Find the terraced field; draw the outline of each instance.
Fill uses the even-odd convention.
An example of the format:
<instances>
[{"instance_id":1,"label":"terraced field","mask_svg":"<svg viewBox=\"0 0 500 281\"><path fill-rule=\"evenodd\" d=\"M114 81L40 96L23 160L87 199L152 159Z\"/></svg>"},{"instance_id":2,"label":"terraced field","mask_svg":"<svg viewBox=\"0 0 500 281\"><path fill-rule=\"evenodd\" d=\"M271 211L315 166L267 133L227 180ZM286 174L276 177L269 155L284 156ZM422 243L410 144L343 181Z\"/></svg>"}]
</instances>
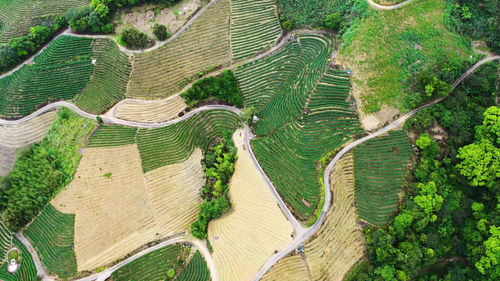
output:
<instances>
[{"instance_id":1,"label":"terraced field","mask_svg":"<svg viewBox=\"0 0 500 281\"><path fill-rule=\"evenodd\" d=\"M21 258L19 270L13 274L8 273L6 269L7 269L7 262L2 262L2 265L0 269L0 279L6 281L25 281L38 280L37 271L30 254L20 241L18 241L14 236L13 241L13 245L20 250L20 258Z\"/></svg>"},{"instance_id":2,"label":"terraced field","mask_svg":"<svg viewBox=\"0 0 500 281\"><path fill-rule=\"evenodd\" d=\"M163 166L177 163L186 159L191 155L195 147L199 147L203 152L213 140L220 136L226 130L234 130L239 121L238 116L235 114L226 110L212 110L200 112L187 120L166 127L155 129L139 129L137 136L137 143L141 156L143 170L147 172Z\"/></svg>"},{"instance_id":3,"label":"terraced field","mask_svg":"<svg viewBox=\"0 0 500 281\"><path fill-rule=\"evenodd\" d=\"M375 138L364 143L354 149L355 169L356 203L360 218L374 225L384 225L396 211L398 202L398 194L402 187L407 171L407 165L412 155L413 151L405 131L392 131L388 136Z\"/></svg>"},{"instance_id":4,"label":"terraced field","mask_svg":"<svg viewBox=\"0 0 500 281\"><path fill-rule=\"evenodd\" d=\"M92 58L95 62L94 72L82 95L76 100L76 105L86 111L96 114L101 114L105 112L121 99L125 97L126 91L131 69L131 63L128 56L122 52L112 40L106 39L94 39L92 43Z\"/></svg>"},{"instance_id":5,"label":"terraced field","mask_svg":"<svg viewBox=\"0 0 500 281\"><path fill-rule=\"evenodd\" d=\"M12 168L16 159L16 149L23 149L34 143L40 142L44 137L48 131L52 123L55 119L57 115L56 111L51 111L36 117L22 124L9 126L0 126L0 176L5 176Z\"/></svg>"},{"instance_id":6,"label":"terraced field","mask_svg":"<svg viewBox=\"0 0 500 281\"><path fill-rule=\"evenodd\" d=\"M175 279L175 281L207 281L211 280L210 276L210 272L205 260L202 256L199 251L196 251L191 260L181 272Z\"/></svg>"},{"instance_id":7,"label":"terraced field","mask_svg":"<svg viewBox=\"0 0 500 281\"><path fill-rule=\"evenodd\" d=\"M0 43L7 43L11 38L22 36L27 34L30 26L43 23L43 18L64 14L68 9L88 4L92 1L88 0L67 0L63 1L57 0L0 0L0 22L2 23L0 26Z\"/></svg>"},{"instance_id":8,"label":"terraced field","mask_svg":"<svg viewBox=\"0 0 500 281\"><path fill-rule=\"evenodd\" d=\"M37 251L42 262L49 272L56 274L59 278L68 278L76 274L77 267L75 253L73 249L75 217L73 214L65 214L58 211L49 203L45 208L26 229L24 233Z\"/></svg>"},{"instance_id":9,"label":"terraced field","mask_svg":"<svg viewBox=\"0 0 500 281\"><path fill-rule=\"evenodd\" d=\"M356 113L350 109L347 100L349 94L350 84L347 73L329 68L327 64L333 45L333 39L328 35L300 35L297 41L290 43L281 51L263 60L237 69L237 74L244 96L246 106L254 106L260 110L257 114L260 119L255 126L257 138L252 141L253 150L264 170L273 182L280 194L291 208L296 216L303 220L309 219L321 200L321 188L317 178L316 163L322 156L346 142L351 136L362 132Z\"/></svg>"},{"instance_id":10,"label":"terraced field","mask_svg":"<svg viewBox=\"0 0 500 281\"><path fill-rule=\"evenodd\" d=\"M252 55L264 49L273 45L277 40L281 34L281 28L278 19L275 3L273 0L231 0L231 44L233 59L241 59Z\"/></svg>"},{"instance_id":11,"label":"terraced field","mask_svg":"<svg viewBox=\"0 0 500 281\"><path fill-rule=\"evenodd\" d=\"M162 248L145 255L120 268L112 274L112 281L127 281L131 280L140 281L160 281L165 280L168 269L174 269L177 273L181 268L177 262L181 251L181 244L174 244ZM191 280L197 280L196 278Z\"/></svg>"},{"instance_id":12,"label":"terraced field","mask_svg":"<svg viewBox=\"0 0 500 281\"><path fill-rule=\"evenodd\" d=\"M66 36L61 36L56 39L38 56L34 60L34 64L30 64L26 65L16 72L6 77L0 79L0 118L6 118L21 117L34 111L41 105L55 100L66 99L71 99L81 91L89 79L93 71L91 60L92 52L91 43L92 39Z\"/></svg>"},{"instance_id":13,"label":"terraced field","mask_svg":"<svg viewBox=\"0 0 500 281\"><path fill-rule=\"evenodd\" d=\"M295 281L312 281L308 268L307 262L302 256L298 255L294 255L282 259L271 268L264 276L261 280L264 281L280 281L284 280Z\"/></svg>"},{"instance_id":14,"label":"terraced field","mask_svg":"<svg viewBox=\"0 0 500 281\"><path fill-rule=\"evenodd\" d=\"M268 187L252 161L249 154L246 150L243 138L244 132L240 129L235 132L233 139L237 148L238 159L235 166L235 170L229 186L229 196L233 205L232 211L221 218L210 222L208 230L208 236L214 250L212 255L217 269L220 280L252 280L259 269L272 254L277 249L285 248L292 240L291 235L294 230L278 206Z\"/></svg>"},{"instance_id":15,"label":"terraced field","mask_svg":"<svg viewBox=\"0 0 500 281\"><path fill-rule=\"evenodd\" d=\"M10 247L11 246L12 234L5 226L0 220L0 264L1 262L2 264L5 259L6 254Z\"/></svg>"},{"instance_id":16,"label":"terraced field","mask_svg":"<svg viewBox=\"0 0 500 281\"><path fill-rule=\"evenodd\" d=\"M357 212L354 203L354 162L353 153L345 155L336 165L330 176L331 189L333 201L324 223L313 239L305 244L305 251L310 268L313 280L324 281L342 281L349 270L357 261L363 257L364 247L364 238L360 227L357 222Z\"/></svg>"},{"instance_id":17,"label":"terraced field","mask_svg":"<svg viewBox=\"0 0 500 281\"><path fill-rule=\"evenodd\" d=\"M116 125L101 125L94 133L89 139L87 147L105 147L120 146L135 143L135 139L137 132L137 128L128 127Z\"/></svg>"},{"instance_id":18,"label":"terraced field","mask_svg":"<svg viewBox=\"0 0 500 281\"><path fill-rule=\"evenodd\" d=\"M91 270L114 261L154 239L155 233L159 231L155 226L155 220L152 212L152 208L146 191L139 153L135 144L95 148L87 148L81 160L72 182L58 194L52 203L56 208L64 212L76 214L74 247L79 271L86 270ZM116 200L119 194L120 200Z\"/></svg>"},{"instance_id":19,"label":"terraced field","mask_svg":"<svg viewBox=\"0 0 500 281\"><path fill-rule=\"evenodd\" d=\"M117 106L115 111L116 117L125 120L147 122L161 122L176 118L180 112L181 112L188 107L181 96L176 96L167 100L158 100L142 101L126 100L118 105Z\"/></svg>"},{"instance_id":20,"label":"terraced field","mask_svg":"<svg viewBox=\"0 0 500 281\"><path fill-rule=\"evenodd\" d=\"M230 10L230 0L220 0L199 17L184 33L170 43L150 52L137 54L134 59L133 69L127 97L137 98L152 97L165 97L177 92L186 84L186 80L203 71L216 66L229 64L230 60L229 24Z\"/></svg>"}]
</instances>

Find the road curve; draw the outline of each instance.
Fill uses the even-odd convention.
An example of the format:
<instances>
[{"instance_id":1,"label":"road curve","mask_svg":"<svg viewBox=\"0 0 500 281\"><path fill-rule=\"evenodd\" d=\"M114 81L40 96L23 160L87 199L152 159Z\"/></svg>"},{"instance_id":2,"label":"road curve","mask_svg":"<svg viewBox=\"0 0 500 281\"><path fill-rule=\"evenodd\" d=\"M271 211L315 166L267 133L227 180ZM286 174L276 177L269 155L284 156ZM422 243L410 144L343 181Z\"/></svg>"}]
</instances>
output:
<instances>
[{"instance_id":1,"label":"road curve","mask_svg":"<svg viewBox=\"0 0 500 281\"><path fill-rule=\"evenodd\" d=\"M326 217L326 215L331 204L332 196L330 188L330 175L333 168L343 155L361 143L379 136L389 131L402 126L406 120L415 114L429 107L442 101L445 98L439 98L407 113L383 128L358 140L353 141L340 150L333 159L327 166L323 175L323 181L325 188L325 200L320 217L314 225L306 229L306 231L297 236L286 248L271 256L261 268L252 281L259 281L269 269L282 258L288 255L293 251L301 244L307 241L322 225ZM479 61L471 67L460 77L452 84L452 91L465 79L470 75L479 67L485 63L495 60L500 60L500 56L494 56ZM251 147L248 143L247 146Z\"/></svg>"},{"instance_id":2,"label":"road curve","mask_svg":"<svg viewBox=\"0 0 500 281\"><path fill-rule=\"evenodd\" d=\"M372 0L367 0L369 5L374 8L376 9L383 10L391 10L400 8L414 1L415 0L407 0L403 2L397 4L391 5L381 5L376 3Z\"/></svg>"}]
</instances>

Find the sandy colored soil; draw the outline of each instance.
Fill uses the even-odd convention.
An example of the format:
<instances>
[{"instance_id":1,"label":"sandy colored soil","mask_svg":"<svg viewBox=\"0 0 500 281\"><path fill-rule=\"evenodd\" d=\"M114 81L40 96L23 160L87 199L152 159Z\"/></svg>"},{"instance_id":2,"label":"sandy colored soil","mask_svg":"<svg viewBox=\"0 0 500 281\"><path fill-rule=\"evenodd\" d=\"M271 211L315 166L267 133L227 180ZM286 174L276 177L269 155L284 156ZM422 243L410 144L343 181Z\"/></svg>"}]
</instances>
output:
<instances>
[{"instance_id":1,"label":"sandy colored soil","mask_svg":"<svg viewBox=\"0 0 500 281\"><path fill-rule=\"evenodd\" d=\"M187 229L194 220L196 220L199 205L203 202L199 193L201 188L205 182L203 170L201 165L202 151L197 147L186 161L162 167L146 173L145 178L146 189L152 205L154 215L160 235L178 233Z\"/></svg>"},{"instance_id":2,"label":"sandy colored soil","mask_svg":"<svg viewBox=\"0 0 500 281\"><path fill-rule=\"evenodd\" d=\"M357 213L354 204L354 162L352 154L346 154L336 165L330 176L331 188L333 195L333 202L326 219L323 225L312 240L305 245L305 253L314 280L331 281L337 280L339 281L343 280L344 276L357 261L362 258L364 249L364 239L360 227L357 222Z\"/></svg>"},{"instance_id":3,"label":"sandy colored soil","mask_svg":"<svg viewBox=\"0 0 500 281\"><path fill-rule=\"evenodd\" d=\"M9 126L0 126L0 176L4 176L11 170L16 158L16 154L15 153L16 149L23 149L34 143L40 142L44 137L55 119L57 115L57 111L51 111L36 117L26 122L19 125Z\"/></svg>"},{"instance_id":4,"label":"sandy colored soil","mask_svg":"<svg viewBox=\"0 0 500 281\"><path fill-rule=\"evenodd\" d=\"M280 250L291 242L292 227L279 208L275 200L244 147L243 130L235 131L233 138L238 150L238 158L235 168L235 172L231 180L229 196L233 205L231 212L220 219L214 220L209 224L208 235L214 250L212 255L218 270L220 280L252 280L255 275L268 258L273 254L275 250ZM294 280L292 279L279 279L283 280Z\"/></svg>"},{"instance_id":5,"label":"sandy colored soil","mask_svg":"<svg viewBox=\"0 0 500 281\"><path fill-rule=\"evenodd\" d=\"M296 255L288 257L282 259L267 272L261 280L264 281L281 281L285 280L290 281L312 281L311 277L308 271L308 266L306 262L301 255Z\"/></svg>"},{"instance_id":6,"label":"sandy colored soil","mask_svg":"<svg viewBox=\"0 0 500 281\"><path fill-rule=\"evenodd\" d=\"M158 23L167 26L170 33L173 34L182 27L197 10L202 5L200 0L185 0L169 8L164 8L158 11L154 5L145 5L133 8L127 11L122 12L120 24L118 25L116 29L118 33L126 26L133 26L145 33L152 38L156 39L153 34L152 29L155 23ZM179 15L175 15L174 11L177 11Z\"/></svg>"},{"instance_id":7,"label":"sandy colored soil","mask_svg":"<svg viewBox=\"0 0 500 281\"><path fill-rule=\"evenodd\" d=\"M186 174L194 171L185 168L182 163L165 167L164 171L169 171L164 174L159 169L146 175L142 171L140 156L137 147L132 145L104 148L87 148L81 160L73 181L55 197L52 203L57 209L63 212L75 214L75 251L77 259L78 271L91 270L114 261L145 244L155 239L185 230L193 219L194 215L184 215L197 208L198 193L192 191L184 193L186 185L199 185L199 179L190 182L191 174ZM185 162L191 161L198 162L202 154L198 152ZM198 164L198 179L201 172L201 165ZM164 202L169 202L172 206L167 208ZM176 212L172 212L172 208L176 208ZM111 173L109 178L104 175ZM191 188L202 188L199 186ZM183 180L178 179L183 176Z\"/></svg>"},{"instance_id":8,"label":"sandy colored soil","mask_svg":"<svg viewBox=\"0 0 500 281\"><path fill-rule=\"evenodd\" d=\"M367 115L365 114L360 114L361 118L361 123L363 127L366 131L371 131L383 126L384 124L388 123L393 120L395 116L399 115L400 111L392 106L383 105L381 110L372 114Z\"/></svg>"},{"instance_id":9,"label":"sandy colored soil","mask_svg":"<svg viewBox=\"0 0 500 281\"><path fill-rule=\"evenodd\" d=\"M115 113L117 118L125 120L140 122L160 122L169 120L178 117L178 113L182 112L187 106L185 103L183 98L179 96L176 96L170 99L160 100L137 101L135 100L127 100L117 105Z\"/></svg>"}]
</instances>

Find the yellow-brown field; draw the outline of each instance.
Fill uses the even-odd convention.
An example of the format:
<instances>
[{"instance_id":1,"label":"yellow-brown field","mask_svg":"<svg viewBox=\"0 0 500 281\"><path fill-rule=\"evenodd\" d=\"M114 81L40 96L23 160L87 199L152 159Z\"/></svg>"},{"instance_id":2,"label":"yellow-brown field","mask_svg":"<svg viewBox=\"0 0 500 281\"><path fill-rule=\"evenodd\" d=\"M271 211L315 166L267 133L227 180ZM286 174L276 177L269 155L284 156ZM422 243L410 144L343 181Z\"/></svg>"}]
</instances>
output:
<instances>
[{"instance_id":1,"label":"yellow-brown field","mask_svg":"<svg viewBox=\"0 0 500 281\"><path fill-rule=\"evenodd\" d=\"M192 156L183 163L168 166L152 171L145 176L142 171L141 161L136 144L122 146L101 148L87 148L81 160L73 181L57 195L52 203L59 211L75 214L75 251L77 259L78 271L91 270L119 259L150 241L179 232L184 231L194 218L194 215L183 215L195 213L200 201L198 193L193 191L201 188L199 177L201 173L200 152L194 152ZM198 163L198 167L191 163ZM172 206L166 206L166 202Z\"/></svg>"},{"instance_id":2,"label":"yellow-brown field","mask_svg":"<svg viewBox=\"0 0 500 281\"><path fill-rule=\"evenodd\" d=\"M293 228L281 211L259 172L254 165L244 146L242 129L234 133L233 139L238 149L238 159L235 166L235 172L231 180L229 188L229 194L233 207L230 213L219 219L210 222L208 230L209 239L214 249L213 256L220 280L252 280L259 269L274 252L283 248L292 240L291 236Z\"/></svg>"},{"instance_id":3,"label":"yellow-brown field","mask_svg":"<svg viewBox=\"0 0 500 281\"><path fill-rule=\"evenodd\" d=\"M180 90L187 84L186 80L210 68L222 65L229 65L231 58L229 31L230 0L220 0L199 17L188 29L177 38L171 42L153 51L135 55L127 97L166 97Z\"/></svg>"},{"instance_id":4,"label":"yellow-brown field","mask_svg":"<svg viewBox=\"0 0 500 281\"><path fill-rule=\"evenodd\" d=\"M169 99L161 100L153 100L143 101L127 100L117 105L115 111L116 117L125 120L140 122L160 122L172 119L177 117L179 113L183 111L187 106L185 103L183 98L179 96L176 96Z\"/></svg>"},{"instance_id":5,"label":"yellow-brown field","mask_svg":"<svg viewBox=\"0 0 500 281\"><path fill-rule=\"evenodd\" d=\"M303 259L302 255L294 255L282 259L271 268L264 276L261 280L264 281L281 281L285 280L290 281L308 281L312 280L308 271L307 261Z\"/></svg>"},{"instance_id":6,"label":"yellow-brown field","mask_svg":"<svg viewBox=\"0 0 500 281\"><path fill-rule=\"evenodd\" d=\"M313 280L330 281L338 280L341 281L349 270L358 260L362 258L364 249L364 239L360 227L357 222L357 214L354 202L354 162L352 154L346 154L336 165L331 174L330 179L333 201L324 223L313 239L305 245L305 251L312 275Z\"/></svg>"},{"instance_id":7,"label":"yellow-brown field","mask_svg":"<svg viewBox=\"0 0 500 281\"><path fill-rule=\"evenodd\" d=\"M19 125L7 126L0 126L0 176L6 175L12 167L15 161L15 150L19 148L24 148L31 144L39 142L43 139L57 115L57 111L50 111Z\"/></svg>"}]
</instances>

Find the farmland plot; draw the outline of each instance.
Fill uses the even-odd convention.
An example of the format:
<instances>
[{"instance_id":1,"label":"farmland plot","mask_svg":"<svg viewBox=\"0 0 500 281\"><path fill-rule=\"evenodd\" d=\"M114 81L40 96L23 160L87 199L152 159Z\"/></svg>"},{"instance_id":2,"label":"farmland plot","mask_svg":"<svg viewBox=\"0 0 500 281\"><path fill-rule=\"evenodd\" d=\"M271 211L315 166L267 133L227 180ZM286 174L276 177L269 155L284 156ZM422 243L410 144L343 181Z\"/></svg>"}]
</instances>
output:
<instances>
[{"instance_id":1,"label":"farmland plot","mask_svg":"<svg viewBox=\"0 0 500 281\"><path fill-rule=\"evenodd\" d=\"M4 222L0 221L0 262L3 262L7 252L11 246L12 234L6 227L3 223Z\"/></svg>"},{"instance_id":2,"label":"farmland plot","mask_svg":"<svg viewBox=\"0 0 500 281\"><path fill-rule=\"evenodd\" d=\"M0 44L8 43L10 39L28 34L30 26L43 23L44 18L52 16L64 14L67 10L71 8L89 4L91 0L22 0L0 0L0 22L2 23L0 26Z\"/></svg>"},{"instance_id":3,"label":"farmland plot","mask_svg":"<svg viewBox=\"0 0 500 281\"><path fill-rule=\"evenodd\" d=\"M243 139L243 130L239 129L232 137L238 150L238 159L235 166L235 170L229 186L229 196L233 205L232 211L221 218L210 222L208 230L208 235L214 250L212 255L221 280L251 280L265 261L273 254L275 250L280 250L290 243L292 238L293 228L281 211L264 180L254 165L246 148Z\"/></svg>"},{"instance_id":4,"label":"farmland plot","mask_svg":"<svg viewBox=\"0 0 500 281\"><path fill-rule=\"evenodd\" d=\"M76 274L77 266L76 264L75 253L73 249L75 217L73 214L67 214L60 212L49 203L45 208L25 230L24 233L31 242L38 253L42 262L49 272L56 274L59 278L68 278Z\"/></svg>"},{"instance_id":5,"label":"farmland plot","mask_svg":"<svg viewBox=\"0 0 500 281\"><path fill-rule=\"evenodd\" d=\"M13 246L20 250L20 255L21 259L20 266L19 270L13 274L8 273L6 269L7 269L7 262L3 262L3 263L0 269L0 279L6 281L26 281L37 280L38 275L36 268L34 264L31 256L27 249L25 248L21 242L14 237L13 240Z\"/></svg>"},{"instance_id":6,"label":"farmland plot","mask_svg":"<svg viewBox=\"0 0 500 281\"><path fill-rule=\"evenodd\" d=\"M113 134L127 136L127 131L117 130L116 126L104 126L89 140L94 146L86 149L74 179L52 202L57 209L75 214L75 250L78 263L78 271L91 270L120 258L150 241L185 231L196 218L201 199L199 192L204 183L203 172L201 165L202 152L197 147L187 160L158 168L145 174L142 172L140 156L137 147L134 143L117 146L112 143L97 142L92 139ZM116 200L118 195L121 200ZM104 131L99 132L104 127Z\"/></svg>"},{"instance_id":7,"label":"farmland plot","mask_svg":"<svg viewBox=\"0 0 500 281\"><path fill-rule=\"evenodd\" d=\"M261 280L264 281L280 281L284 280L291 281L310 281L314 280L310 276L308 267L307 262L303 256L297 255L286 257L277 262L263 277Z\"/></svg>"},{"instance_id":8,"label":"farmland plot","mask_svg":"<svg viewBox=\"0 0 500 281\"><path fill-rule=\"evenodd\" d=\"M60 36L51 43L41 54L34 58L34 63L26 65L11 75L0 79L0 117L3 118L7 117L11 118L24 116L34 111L43 104L56 100L64 100L71 99L78 94L85 86L93 72L92 59L92 50L91 45L92 39L67 36Z\"/></svg>"},{"instance_id":9,"label":"farmland plot","mask_svg":"<svg viewBox=\"0 0 500 281\"><path fill-rule=\"evenodd\" d=\"M267 47L274 45L281 34L281 30L276 11L275 1L269 0L231 0L231 46L233 59L241 59L252 55L259 51L261 51Z\"/></svg>"},{"instance_id":10,"label":"farmland plot","mask_svg":"<svg viewBox=\"0 0 500 281\"><path fill-rule=\"evenodd\" d=\"M25 148L34 143L40 142L44 137L48 131L52 123L55 119L57 115L56 111L51 111L36 117L22 124L9 126L0 126L0 176L5 176L13 167L16 157L15 153L16 149L20 149Z\"/></svg>"},{"instance_id":11,"label":"farmland plot","mask_svg":"<svg viewBox=\"0 0 500 281\"><path fill-rule=\"evenodd\" d=\"M94 39L91 45L93 54L91 58L95 60L94 70L89 82L85 88L83 93L76 101L76 105L82 109L95 114L102 114L120 100L125 97L126 91L131 69L131 63L128 56L122 52L112 40L108 39Z\"/></svg>"},{"instance_id":12,"label":"farmland plot","mask_svg":"<svg viewBox=\"0 0 500 281\"><path fill-rule=\"evenodd\" d=\"M355 162L355 171L356 203L359 214L359 218L377 226L385 224L396 211L398 202L398 194L402 187L407 171L407 165L413 153L411 146L405 131L395 131L389 133L389 136L376 138L368 141L359 146L354 150Z\"/></svg>"},{"instance_id":13,"label":"farmland plot","mask_svg":"<svg viewBox=\"0 0 500 281\"><path fill-rule=\"evenodd\" d=\"M181 96L177 96L163 100L152 100L144 101L126 100L118 105L115 109L116 117L124 120L146 122L161 122L176 118L180 112L184 111L187 106Z\"/></svg>"},{"instance_id":14,"label":"farmland plot","mask_svg":"<svg viewBox=\"0 0 500 281\"><path fill-rule=\"evenodd\" d=\"M309 220L321 199L321 188L317 179L316 163L322 156L346 142L351 136L362 132L356 113L350 109L347 100L349 94L350 84L347 73L326 67L334 40L330 36L308 35L300 35L298 40L288 44L284 50L259 62L246 65L236 71L247 106L254 106L260 111L256 114L260 119L255 126L257 138L252 141L254 152L263 168L296 216L303 220Z\"/></svg>"},{"instance_id":15,"label":"farmland plot","mask_svg":"<svg viewBox=\"0 0 500 281\"><path fill-rule=\"evenodd\" d=\"M205 260L198 250L196 252L190 261L176 278L175 281L207 281L211 280L210 277L210 272Z\"/></svg>"},{"instance_id":16,"label":"farmland plot","mask_svg":"<svg viewBox=\"0 0 500 281\"><path fill-rule=\"evenodd\" d=\"M239 122L238 116L234 113L224 110L211 110L201 112L184 121L166 127L155 129L139 129L137 136L137 143L141 156L143 170L147 172L163 166L178 163L188 158L192 153L195 147L199 147L202 151L206 150L211 142L222 135L223 132L227 130L233 131Z\"/></svg>"},{"instance_id":17,"label":"farmland plot","mask_svg":"<svg viewBox=\"0 0 500 281\"><path fill-rule=\"evenodd\" d=\"M313 280L322 281L339 281L343 280L345 275L356 262L363 257L364 243L364 239L360 227L357 223L357 214L354 202L354 160L352 154L346 154L336 165L331 174L330 179L333 202L332 206L329 210L324 223L313 239L305 244L305 253L311 269Z\"/></svg>"},{"instance_id":18,"label":"farmland plot","mask_svg":"<svg viewBox=\"0 0 500 281\"><path fill-rule=\"evenodd\" d=\"M148 97L166 97L182 89L188 79L201 72L213 67L230 64L229 20L230 12L230 0L220 0L199 17L184 33L170 43L150 52L137 54L134 59L133 67L127 97L137 97L141 98Z\"/></svg>"}]
</instances>

